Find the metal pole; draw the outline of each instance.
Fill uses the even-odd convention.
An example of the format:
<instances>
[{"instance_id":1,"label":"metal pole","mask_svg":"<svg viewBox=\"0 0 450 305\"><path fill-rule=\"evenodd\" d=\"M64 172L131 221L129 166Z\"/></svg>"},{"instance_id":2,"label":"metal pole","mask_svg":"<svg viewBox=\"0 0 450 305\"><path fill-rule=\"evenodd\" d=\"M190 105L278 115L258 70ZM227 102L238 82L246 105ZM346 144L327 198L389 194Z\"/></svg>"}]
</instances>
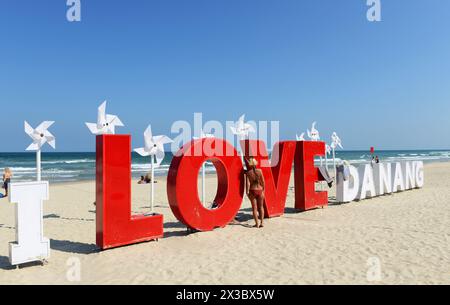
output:
<instances>
[{"instance_id":1,"label":"metal pole","mask_svg":"<svg viewBox=\"0 0 450 305\"><path fill-rule=\"evenodd\" d=\"M41 181L41 151L39 148L36 153L36 165L37 177L37 181Z\"/></svg>"},{"instance_id":2,"label":"metal pole","mask_svg":"<svg viewBox=\"0 0 450 305\"><path fill-rule=\"evenodd\" d=\"M152 160L151 161L151 212L154 213L154 183L155 185L154 176L154 156L151 156Z\"/></svg>"},{"instance_id":3,"label":"metal pole","mask_svg":"<svg viewBox=\"0 0 450 305\"><path fill-rule=\"evenodd\" d=\"M337 175L336 163L335 152L335 148L333 148L333 163L335 175L335 179Z\"/></svg>"},{"instance_id":4,"label":"metal pole","mask_svg":"<svg viewBox=\"0 0 450 305\"><path fill-rule=\"evenodd\" d=\"M206 163L203 163L202 168L202 199L204 206L206 203L206 190L205 179Z\"/></svg>"}]
</instances>

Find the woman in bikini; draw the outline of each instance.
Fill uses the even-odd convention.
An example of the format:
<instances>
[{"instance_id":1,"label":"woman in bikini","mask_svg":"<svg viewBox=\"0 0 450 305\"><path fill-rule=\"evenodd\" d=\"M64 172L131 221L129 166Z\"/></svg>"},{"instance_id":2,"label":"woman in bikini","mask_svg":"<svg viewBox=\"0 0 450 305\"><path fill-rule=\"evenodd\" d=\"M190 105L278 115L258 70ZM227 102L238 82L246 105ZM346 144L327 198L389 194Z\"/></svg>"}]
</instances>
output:
<instances>
[{"instance_id":1,"label":"woman in bikini","mask_svg":"<svg viewBox=\"0 0 450 305\"><path fill-rule=\"evenodd\" d=\"M255 158L250 158L248 161L249 168L246 172L246 185L247 195L251 202L253 211L253 214L256 224L254 227L258 228L262 228L265 215L264 205L265 197L265 182L263 174L261 170L256 168L258 164Z\"/></svg>"}]
</instances>

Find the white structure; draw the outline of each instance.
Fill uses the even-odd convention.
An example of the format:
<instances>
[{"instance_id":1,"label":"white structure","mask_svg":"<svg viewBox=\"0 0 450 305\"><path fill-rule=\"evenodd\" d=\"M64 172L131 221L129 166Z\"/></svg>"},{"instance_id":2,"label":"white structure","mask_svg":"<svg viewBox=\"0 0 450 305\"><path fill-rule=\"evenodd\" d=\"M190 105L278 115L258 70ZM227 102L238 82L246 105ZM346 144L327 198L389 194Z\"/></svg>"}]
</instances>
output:
<instances>
[{"instance_id":1,"label":"white structure","mask_svg":"<svg viewBox=\"0 0 450 305\"><path fill-rule=\"evenodd\" d=\"M151 212L154 213L154 172L155 168L159 167L163 160L165 156L164 145L174 142L168 137L163 135L157 136L153 136L152 133L151 126L149 125L144 133L144 137L145 145L143 148L139 148L134 150L135 152L144 157L151 156Z\"/></svg>"},{"instance_id":2,"label":"white structure","mask_svg":"<svg viewBox=\"0 0 450 305\"><path fill-rule=\"evenodd\" d=\"M26 150L29 151L36 151L36 163L37 181L41 181L41 151L43 146L47 143L54 149L56 148L56 138L47 130L55 123L52 121L45 121L38 126L38 127L34 129L25 121L24 126L25 124L25 132L32 138L33 142Z\"/></svg>"},{"instance_id":3,"label":"white structure","mask_svg":"<svg viewBox=\"0 0 450 305\"><path fill-rule=\"evenodd\" d=\"M115 127L123 127L124 125L119 118L115 115L110 115L106 114L106 107L107 103L105 100L98 109L98 114L97 123L85 123L91 132L95 135L111 134L115 134Z\"/></svg>"},{"instance_id":4,"label":"white structure","mask_svg":"<svg viewBox=\"0 0 450 305\"><path fill-rule=\"evenodd\" d=\"M12 265L18 265L31 262L47 260L50 256L50 242L48 238L43 237L43 201L49 199L49 186L48 182L29 182L27 183L12 183L10 186L9 201L16 204L15 215L16 213L16 242L10 244L10 254L9 258Z\"/></svg>"},{"instance_id":5,"label":"white structure","mask_svg":"<svg viewBox=\"0 0 450 305\"><path fill-rule=\"evenodd\" d=\"M359 168L353 166L349 166L349 176L347 180L344 180L343 173L339 172L337 176L337 202L350 202L356 200L362 200L374 197L422 187L424 186L424 166L423 161L413 161L411 162L381 163L373 165L369 164L360 165Z\"/></svg>"},{"instance_id":6,"label":"white structure","mask_svg":"<svg viewBox=\"0 0 450 305\"><path fill-rule=\"evenodd\" d=\"M318 130L316 128L317 122L313 122L311 130L307 129L307 134L311 141L320 141L320 134Z\"/></svg>"},{"instance_id":7,"label":"white structure","mask_svg":"<svg viewBox=\"0 0 450 305\"><path fill-rule=\"evenodd\" d=\"M204 206L206 203L206 163L203 163L202 168L202 202ZM200 133L200 137L193 137L194 140L205 139L212 139L216 137L212 134L208 134L204 133L203 128Z\"/></svg>"}]
</instances>

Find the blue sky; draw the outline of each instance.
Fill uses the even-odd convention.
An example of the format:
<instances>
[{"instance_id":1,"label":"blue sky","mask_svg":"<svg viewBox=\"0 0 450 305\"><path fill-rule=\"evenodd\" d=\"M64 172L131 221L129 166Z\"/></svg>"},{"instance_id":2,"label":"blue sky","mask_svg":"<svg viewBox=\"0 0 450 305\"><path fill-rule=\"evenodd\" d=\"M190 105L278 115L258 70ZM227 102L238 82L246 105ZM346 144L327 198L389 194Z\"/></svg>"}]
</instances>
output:
<instances>
[{"instance_id":1,"label":"blue sky","mask_svg":"<svg viewBox=\"0 0 450 305\"><path fill-rule=\"evenodd\" d=\"M46 118L57 122L52 129L58 140L58 151L94 151L94 140L83 123L96 120L96 108L105 98L109 103L109 112L119 115L126 125L120 132L135 135L136 145L142 143L141 134L150 122L155 132L169 134L172 122L178 120L193 121L193 112L203 112L205 120L235 120L244 112L251 120L280 120L282 139L290 139L317 120L323 138L328 138L335 129L339 133L347 149L366 149L371 146L384 149L450 148L450 0L382 0L382 23L369 23L366 18L366 0L116 0L82 0L82 22L69 24L66 19L66 0L0 0L0 79L1 131L0 151L23 151L30 143L23 131L23 119L35 125Z\"/></svg>"}]
</instances>

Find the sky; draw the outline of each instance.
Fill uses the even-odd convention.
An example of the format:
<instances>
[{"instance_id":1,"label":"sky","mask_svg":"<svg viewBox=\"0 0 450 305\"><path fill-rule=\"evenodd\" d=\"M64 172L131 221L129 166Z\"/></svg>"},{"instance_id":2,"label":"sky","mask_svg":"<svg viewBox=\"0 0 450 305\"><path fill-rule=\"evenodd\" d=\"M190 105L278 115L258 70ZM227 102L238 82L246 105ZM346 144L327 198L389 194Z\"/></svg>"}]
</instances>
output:
<instances>
[{"instance_id":1,"label":"sky","mask_svg":"<svg viewBox=\"0 0 450 305\"><path fill-rule=\"evenodd\" d=\"M450 0L382 0L382 22L368 22L366 15L369 8L364 0L81 0L81 22L68 22L66 0L0 0L0 125L1 131L0 152L22 152L31 142L22 129L24 119L35 125L46 119L57 121L51 130L57 138L57 151L95 151L95 140L83 122L96 122L97 108L104 100L108 100L108 113L117 114L126 126L117 131L132 135L136 146L143 143L142 134L149 123L154 133L171 135L172 122L180 120L193 121L194 112L202 112L204 120L233 121L245 113L249 120L279 121L281 140L290 140L317 121L323 139L328 140L334 130L338 132L346 149L365 150L374 145L377 149L450 149Z\"/></svg>"}]
</instances>

